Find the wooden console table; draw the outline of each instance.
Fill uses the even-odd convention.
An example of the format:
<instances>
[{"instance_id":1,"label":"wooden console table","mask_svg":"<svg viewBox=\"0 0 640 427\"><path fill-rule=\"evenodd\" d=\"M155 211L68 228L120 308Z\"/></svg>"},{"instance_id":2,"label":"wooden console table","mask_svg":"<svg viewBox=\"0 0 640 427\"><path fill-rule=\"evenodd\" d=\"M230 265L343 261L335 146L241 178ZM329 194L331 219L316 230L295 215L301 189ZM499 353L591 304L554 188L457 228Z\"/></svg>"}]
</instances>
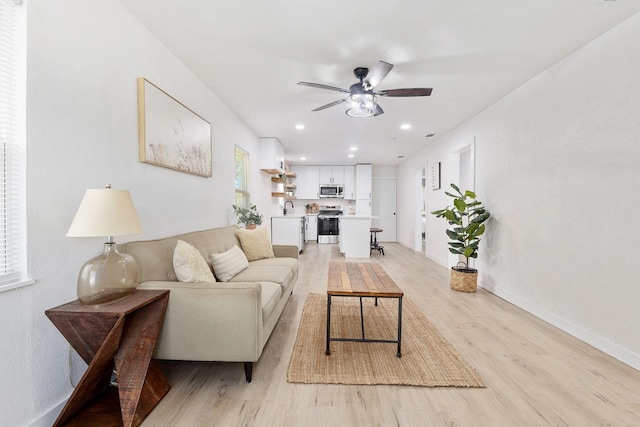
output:
<instances>
[{"instance_id":1,"label":"wooden console table","mask_svg":"<svg viewBox=\"0 0 640 427\"><path fill-rule=\"evenodd\" d=\"M69 425L88 426L138 426L170 389L169 384L152 357L155 344L163 322L170 291L162 290L139 290L128 296L112 302L96 306L82 304L76 301L44 311L47 316L88 365L87 369L53 426ZM111 377L115 367L117 386L111 384Z\"/></svg>"}]
</instances>

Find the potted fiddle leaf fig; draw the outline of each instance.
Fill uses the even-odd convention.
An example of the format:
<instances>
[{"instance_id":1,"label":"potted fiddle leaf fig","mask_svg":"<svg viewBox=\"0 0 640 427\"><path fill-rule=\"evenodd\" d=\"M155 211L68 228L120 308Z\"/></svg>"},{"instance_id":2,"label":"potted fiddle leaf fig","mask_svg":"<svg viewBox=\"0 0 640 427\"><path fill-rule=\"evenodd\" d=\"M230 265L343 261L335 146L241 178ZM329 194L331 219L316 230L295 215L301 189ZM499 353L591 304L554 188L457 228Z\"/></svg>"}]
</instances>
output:
<instances>
[{"instance_id":1,"label":"potted fiddle leaf fig","mask_svg":"<svg viewBox=\"0 0 640 427\"><path fill-rule=\"evenodd\" d=\"M468 190L463 192L453 182L451 186L456 193L444 192L452 198L452 204L446 208L430 212L438 217L446 219L453 228L446 230L449 239L449 251L454 254L463 256L466 260L451 268L451 288L458 291L467 292L475 292L477 287L477 270L469 266L469 258L477 258L480 237L485 231L485 221L490 217L490 213L483 207L481 202L477 200L475 192Z\"/></svg>"},{"instance_id":2,"label":"potted fiddle leaf fig","mask_svg":"<svg viewBox=\"0 0 640 427\"><path fill-rule=\"evenodd\" d=\"M250 229L255 229L257 225L262 225L263 215L259 212L258 212L256 207L253 203L247 208L241 207L234 204L232 206L236 215L238 224L245 224L245 228Z\"/></svg>"}]
</instances>

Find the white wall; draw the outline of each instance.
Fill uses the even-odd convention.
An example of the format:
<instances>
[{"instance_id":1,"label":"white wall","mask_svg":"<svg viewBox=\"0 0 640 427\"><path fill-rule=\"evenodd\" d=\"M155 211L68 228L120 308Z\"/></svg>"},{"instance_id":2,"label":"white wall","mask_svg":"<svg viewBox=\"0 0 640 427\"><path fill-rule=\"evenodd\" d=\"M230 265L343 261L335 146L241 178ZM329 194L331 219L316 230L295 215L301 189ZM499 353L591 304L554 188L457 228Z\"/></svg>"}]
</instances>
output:
<instances>
[{"instance_id":1,"label":"white wall","mask_svg":"<svg viewBox=\"0 0 640 427\"><path fill-rule=\"evenodd\" d=\"M233 147L236 143L250 153L253 202L264 212L269 212L271 196L258 169L258 137L233 114L179 61L148 33L119 2L114 0L66 1L33 0L28 2L28 92L27 96L28 156L28 247L29 271L36 281L35 285L0 293L1 332L0 337L0 364L2 368L0 426L49 425L71 391L68 364L68 344L43 313L47 309L75 299L76 276L83 262L99 253L104 239L96 238L67 238L65 235L86 188L101 188L107 183L130 190L145 232L141 235L122 237L118 241L151 238L234 223L229 207L234 201ZM205 178L138 162L136 79L141 76L147 78L213 124L213 178Z\"/></svg>"},{"instance_id":2,"label":"white wall","mask_svg":"<svg viewBox=\"0 0 640 427\"><path fill-rule=\"evenodd\" d=\"M427 162L442 161L443 189L457 178L451 154L476 139L476 189L479 198L493 214L477 263L481 276L481 286L554 324L638 369L640 365L638 264L635 248L638 235L634 213L639 212L640 164L640 59L636 53L640 48L640 15L636 15L550 68L483 112L432 144L419 155L403 163L400 168L401 203L407 209L399 210L401 242L414 244L413 188L408 188L415 180L415 171ZM447 267L446 223L429 215L427 229L427 255ZM447 204L443 191L428 191L430 212Z\"/></svg>"}]
</instances>

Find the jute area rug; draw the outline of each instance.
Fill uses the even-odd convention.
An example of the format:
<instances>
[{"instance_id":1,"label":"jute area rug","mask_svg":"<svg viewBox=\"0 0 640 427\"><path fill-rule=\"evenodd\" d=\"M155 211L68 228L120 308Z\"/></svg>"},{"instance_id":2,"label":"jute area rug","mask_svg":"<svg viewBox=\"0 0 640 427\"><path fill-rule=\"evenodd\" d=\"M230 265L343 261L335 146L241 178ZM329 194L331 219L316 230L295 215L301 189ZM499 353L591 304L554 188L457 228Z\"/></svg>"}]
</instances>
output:
<instances>
[{"instance_id":1,"label":"jute area rug","mask_svg":"<svg viewBox=\"0 0 640 427\"><path fill-rule=\"evenodd\" d=\"M465 361L458 352L429 322L416 306L407 298L403 298L402 347L402 358L396 357L397 343L385 343L331 342L331 355L325 355L326 343L326 295L310 294L305 302L300 325L288 369L287 381L293 383L347 384L370 385L382 384L433 387L486 387L476 370ZM396 299L379 299L379 305L375 308L373 298L364 298L364 313L366 338L395 340L397 336L397 322L398 308ZM359 298L333 297L332 302L331 337L354 338L361 337Z\"/></svg>"}]
</instances>

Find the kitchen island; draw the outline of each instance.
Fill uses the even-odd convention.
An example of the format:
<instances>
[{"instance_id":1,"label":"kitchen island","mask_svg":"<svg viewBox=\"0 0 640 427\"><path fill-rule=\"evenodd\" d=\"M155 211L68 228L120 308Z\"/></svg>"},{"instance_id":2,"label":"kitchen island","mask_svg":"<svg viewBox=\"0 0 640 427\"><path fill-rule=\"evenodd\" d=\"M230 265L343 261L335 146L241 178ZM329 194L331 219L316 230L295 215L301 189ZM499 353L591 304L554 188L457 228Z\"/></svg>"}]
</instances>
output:
<instances>
[{"instance_id":1,"label":"kitchen island","mask_svg":"<svg viewBox=\"0 0 640 427\"><path fill-rule=\"evenodd\" d=\"M376 217L369 215L344 215L340 217L340 251L347 258L370 258L370 237L371 219Z\"/></svg>"},{"instance_id":2,"label":"kitchen island","mask_svg":"<svg viewBox=\"0 0 640 427\"><path fill-rule=\"evenodd\" d=\"M294 245L298 247L298 251L301 252L304 250L305 237L306 217L305 215L295 214L289 214L287 215L271 217L271 242L275 245Z\"/></svg>"}]
</instances>

